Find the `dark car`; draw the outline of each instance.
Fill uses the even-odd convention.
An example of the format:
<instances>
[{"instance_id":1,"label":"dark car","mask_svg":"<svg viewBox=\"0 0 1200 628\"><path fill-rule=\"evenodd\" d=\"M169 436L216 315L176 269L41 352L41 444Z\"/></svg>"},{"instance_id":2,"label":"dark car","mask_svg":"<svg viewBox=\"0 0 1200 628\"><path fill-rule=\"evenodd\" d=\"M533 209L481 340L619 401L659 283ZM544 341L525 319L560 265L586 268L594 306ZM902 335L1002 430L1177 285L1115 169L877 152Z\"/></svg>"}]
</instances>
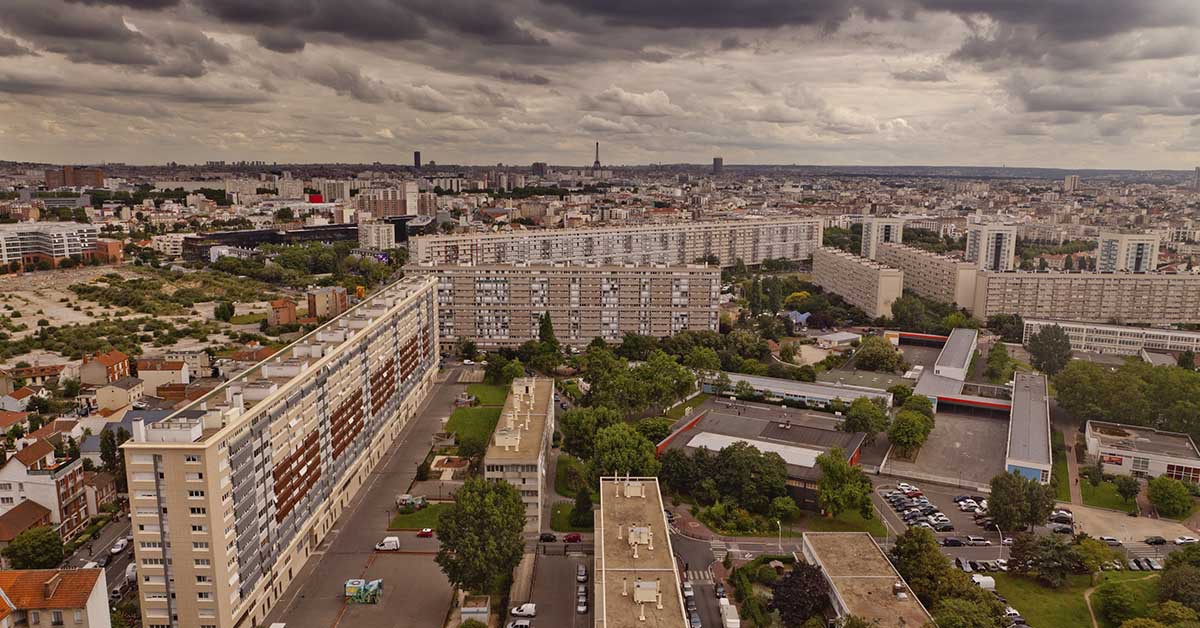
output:
<instances>
[{"instance_id":1,"label":"dark car","mask_svg":"<svg viewBox=\"0 0 1200 628\"><path fill-rule=\"evenodd\" d=\"M934 530L938 532L950 532L956 530L952 523L946 522L942 522L940 523L934 524Z\"/></svg>"},{"instance_id":2,"label":"dark car","mask_svg":"<svg viewBox=\"0 0 1200 628\"><path fill-rule=\"evenodd\" d=\"M568 533L564 538L564 542L571 543L578 543L582 541L582 536L578 533Z\"/></svg>"},{"instance_id":3,"label":"dark car","mask_svg":"<svg viewBox=\"0 0 1200 628\"><path fill-rule=\"evenodd\" d=\"M953 498L954 503L959 503L967 500L971 497L967 495L959 495Z\"/></svg>"},{"instance_id":4,"label":"dark car","mask_svg":"<svg viewBox=\"0 0 1200 628\"><path fill-rule=\"evenodd\" d=\"M726 591L724 585L720 583L716 583L714 589L716 598L726 598Z\"/></svg>"},{"instance_id":5,"label":"dark car","mask_svg":"<svg viewBox=\"0 0 1200 628\"><path fill-rule=\"evenodd\" d=\"M111 560L111 556L108 554L103 554L95 561L98 567L102 568L107 567Z\"/></svg>"},{"instance_id":6,"label":"dark car","mask_svg":"<svg viewBox=\"0 0 1200 628\"><path fill-rule=\"evenodd\" d=\"M965 545L960 539L953 537L948 537L942 540L942 545L948 547L961 547Z\"/></svg>"},{"instance_id":7,"label":"dark car","mask_svg":"<svg viewBox=\"0 0 1200 628\"><path fill-rule=\"evenodd\" d=\"M1145 544L1152 545L1164 545L1168 542L1164 537L1158 536L1150 536L1152 537L1147 537L1144 541Z\"/></svg>"},{"instance_id":8,"label":"dark car","mask_svg":"<svg viewBox=\"0 0 1200 628\"><path fill-rule=\"evenodd\" d=\"M546 532L541 534L539 538L540 542L556 542L557 538L555 534Z\"/></svg>"},{"instance_id":9,"label":"dark car","mask_svg":"<svg viewBox=\"0 0 1200 628\"><path fill-rule=\"evenodd\" d=\"M1073 529L1070 525L1057 524L1051 527L1051 532L1059 534L1073 534Z\"/></svg>"}]
</instances>

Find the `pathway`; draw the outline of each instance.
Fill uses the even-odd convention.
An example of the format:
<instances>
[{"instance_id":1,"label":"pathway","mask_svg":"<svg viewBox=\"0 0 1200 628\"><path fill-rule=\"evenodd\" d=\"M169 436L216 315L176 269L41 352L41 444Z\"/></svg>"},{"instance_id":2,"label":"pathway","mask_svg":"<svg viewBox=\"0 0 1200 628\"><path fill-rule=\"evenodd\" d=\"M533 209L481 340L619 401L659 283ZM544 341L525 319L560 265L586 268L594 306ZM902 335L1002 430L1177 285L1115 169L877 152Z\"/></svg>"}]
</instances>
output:
<instances>
[{"instance_id":1,"label":"pathway","mask_svg":"<svg viewBox=\"0 0 1200 628\"><path fill-rule=\"evenodd\" d=\"M1100 628L1093 608L1090 599L1091 594L1099 587L1097 586L1093 586L1084 591L1084 595L1085 603L1088 609L1092 624L1092 628ZM1134 582L1158 577L1160 574L1151 574L1144 577L1122 581L1125 582Z\"/></svg>"},{"instance_id":2,"label":"pathway","mask_svg":"<svg viewBox=\"0 0 1200 628\"><path fill-rule=\"evenodd\" d=\"M1072 505L1083 505L1081 492L1079 471L1074 452L1074 447L1078 446L1078 443L1070 442L1066 442L1067 448L1065 454L1068 466L1068 481L1070 492ZM1074 431L1064 432L1064 437L1074 437Z\"/></svg>"}]
</instances>

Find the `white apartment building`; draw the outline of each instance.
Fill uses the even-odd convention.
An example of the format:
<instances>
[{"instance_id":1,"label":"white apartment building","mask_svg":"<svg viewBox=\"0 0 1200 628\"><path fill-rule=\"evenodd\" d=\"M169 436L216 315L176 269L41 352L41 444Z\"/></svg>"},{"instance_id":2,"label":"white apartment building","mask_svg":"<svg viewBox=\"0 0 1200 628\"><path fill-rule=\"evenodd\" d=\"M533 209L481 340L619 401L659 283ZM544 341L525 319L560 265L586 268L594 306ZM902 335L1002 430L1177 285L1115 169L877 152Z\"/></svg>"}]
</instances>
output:
<instances>
[{"instance_id":1,"label":"white apartment building","mask_svg":"<svg viewBox=\"0 0 1200 628\"><path fill-rule=\"evenodd\" d=\"M142 625L148 628L249 628L260 624L353 499L433 387L439 356L436 340L436 282L431 278L408 278L387 287L165 419L149 425L135 419L132 439L123 445L127 469Z\"/></svg>"},{"instance_id":2,"label":"white apartment building","mask_svg":"<svg viewBox=\"0 0 1200 628\"><path fill-rule=\"evenodd\" d=\"M543 493L546 451L555 427L554 379L527 377L514 380L483 460L485 479L508 482L520 492L526 511L526 532L542 531Z\"/></svg>"},{"instance_id":3,"label":"white apartment building","mask_svg":"<svg viewBox=\"0 0 1200 628\"><path fill-rule=\"evenodd\" d=\"M978 269L997 271L1010 271L1014 269L1014 264L1018 227L1014 225L1006 225L990 223L969 223L967 229L967 238L965 259L975 264Z\"/></svg>"},{"instance_id":4,"label":"white apartment building","mask_svg":"<svg viewBox=\"0 0 1200 628\"><path fill-rule=\"evenodd\" d=\"M317 179L312 182L312 187L320 193L324 202L334 202L347 200L351 198L352 182L348 180L335 180Z\"/></svg>"},{"instance_id":5,"label":"white apartment building","mask_svg":"<svg viewBox=\"0 0 1200 628\"><path fill-rule=\"evenodd\" d=\"M153 249L162 255L169 258L177 258L182 256L182 246L185 238L196 234L192 233L169 233L152 236L151 240Z\"/></svg>"},{"instance_id":6,"label":"white apartment building","mask_svg":"<svg viewBox=\"0 0 1200 628\"><path fill-rule=\"evenodd\" d=\"M862 226L861 257L873 260L877 259L878 246L883 243L901 243L903 238L904 219L900 217L886 217L868 216L863 221Z\"/></svg>"},{"instance_id":7,"label":"white apartment building","mask_svg":"<svg viewBox=\"0 0 1200 628\"><path fill-rule=\"evenodd\" d=\"M815 250L813 257L813 281L827 291L837 294L851 304L860 308L871 318L892 317L891 304L903 294L904 272L843 251L827 247Z\"/></svg>"},{"instance_id":8,"label":"white apartment building","mask_svg":"<svg viewBox=\"0 0 1200 628\"><path fill-rule=\"evenodd\" d=\"M685 330L719 330L720 270L714 267L696 266L666 267L594 266L484 266L444 266L429 270L438 277L439 337L447 349L462 339L471 339L482 347L515 347L537 338L541 315L548 312L559 342L582 347L595 338L619 342L627 332L663 338Z\"/></svg>"},{"instance_id":9,"label":"white apartment building","mask_svg":"<svg viewBox=\"0 0 1200 628\"><path fill-rule=\"evenodd\" d=\"M973 303L977 270L972 263L904 245L884 243L878 247L876 260L881 263L902 270L904 274L904 287L923 297L962 307L969 307Z\"/></svg>"},{"instance_id":10,"label":"white apartment building","mask_svg":"<svg viewBox=\"0 0 1200 628\"><path fill-rule=\"evenodd\" d=\"M392 224L383 222L361 222L358 226L358 237L360 247L379 251L384 251L396 248L395 232L396 226Z\"/></svg>"},{"instance_id":11,"label":"white apartment building","mask_svg":"<svg viewBox=\"0 0 1200 628\"><path fill-rule=\"evenodd\" d=\"M45 222L41 223L24 223L0 224L0 263L7 264L13 262L28 264L43 260L54 263L73 256L83 257L93 251L96 247L99 230L95 225L81 223L65 222L54 223Z\"/></svg>"},{"instance_id":12,"label":"white apartment building","mask_svg":"<svg viewBox=\"0 0 1200 628\"><path fill-rule=\"evenodd\" d=\"M1153 272L1157 266L1160 242L1158 233L1131 233L1116 231L1101 231L1099 239L1099 249L1096 271L1101 272Z\"/></svg>"},{"instance_id":13,"label":"white apartment building","mask_svg":"<svg viewBox=\"0 0 1200 628\"><path fill-rule=\"evenodd\" d=\"M1136 327L1057 320L1035 319L1025 319L1023 342L1027 343L1030 337L1046 327L1056 325L1062 328L1069 337L1072 349L1085 352L1124 355L1140 355L1142 351L1173 352L1191 351L1200 353L1200 332L1144 327Z\"/></svg>"},{"instance_id":14,"label":"white apartment building","mask_svg":"<svg viewBox=\"0 0 1200 628\"><path fill-rule=\"evenodd\" d=\"M970 312L979 319L1002 313L1019 314L1025 318L1066 320L1107 323L1113 321L1154 325L1200 322L1200 274L1141 273L1021 272L997 272L981 271L977 274L975 300Z\"/></svg>"},{"instance_id":15,"label":"white apartment building","mask_svg":"<svg viewBox=\"0 0 1200 628\"><path fill-rule=\"evenodd\" d=\"M422 266L440 265L533 264L574 263L660 265L685 266L708 256L716 256L720 267L733 266L739 258L747 265L756 265L767 259L807 260L822 243L822 219L797 217L614 227L553 229L480 234L458 234L421 236L410 239L411 260Z\"/></svg>"}]
</instances>

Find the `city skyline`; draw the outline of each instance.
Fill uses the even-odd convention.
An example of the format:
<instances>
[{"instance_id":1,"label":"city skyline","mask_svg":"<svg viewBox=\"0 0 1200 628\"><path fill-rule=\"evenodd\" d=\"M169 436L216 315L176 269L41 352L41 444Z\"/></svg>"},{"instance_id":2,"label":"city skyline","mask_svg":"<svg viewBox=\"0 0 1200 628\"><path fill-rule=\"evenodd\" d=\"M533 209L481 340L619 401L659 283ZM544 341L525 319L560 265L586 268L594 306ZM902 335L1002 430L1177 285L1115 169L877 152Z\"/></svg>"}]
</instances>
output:
<instances>
[{"instance_id":1,"label":"city skyline","mask_svg":"<svg viewBox=\"0 0 1200 628\"><path fill-rule=\"evenodd\" d=\"M1180 0L1081 2L1063 0L1026 7L985 0L825 1L796 6L762 1L709 4L521 0L501 5L466 2L275 2L251 6L219 0L14 0L0 18L0 159L62 163L231 161L411 163L413 150L438 163L549 163L587 165L599 140L601 164L704 163L721 156L727 164L932 165L1191 170L1200 156L1200 84L1195 71L1200 7Z\"/></svg>"}]
</instances>

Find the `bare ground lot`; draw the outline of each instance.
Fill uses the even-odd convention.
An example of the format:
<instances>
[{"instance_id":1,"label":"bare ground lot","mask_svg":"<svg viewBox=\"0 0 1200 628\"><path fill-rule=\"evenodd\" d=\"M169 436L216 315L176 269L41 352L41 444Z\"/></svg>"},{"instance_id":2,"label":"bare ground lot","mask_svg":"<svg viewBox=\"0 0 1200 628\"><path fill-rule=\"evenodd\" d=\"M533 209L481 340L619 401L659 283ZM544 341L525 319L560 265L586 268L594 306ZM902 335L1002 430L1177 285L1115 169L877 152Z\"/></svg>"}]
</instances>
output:
<instances>
[{"instance_id":1,"label":"bare ground lot","mask_svg":"<svg viewBox=\"0 0 1200 628\"><path fill-rule=\"evenodd\" d=\"M902 477L938 477L950 482L969 482L985 487L994 476L1003 472L1008 430L1008 420L943 412L938 412L934 429L914 461L901 460L893 453L886 466L885 473Z\"/></svg>"}]
</instances>

